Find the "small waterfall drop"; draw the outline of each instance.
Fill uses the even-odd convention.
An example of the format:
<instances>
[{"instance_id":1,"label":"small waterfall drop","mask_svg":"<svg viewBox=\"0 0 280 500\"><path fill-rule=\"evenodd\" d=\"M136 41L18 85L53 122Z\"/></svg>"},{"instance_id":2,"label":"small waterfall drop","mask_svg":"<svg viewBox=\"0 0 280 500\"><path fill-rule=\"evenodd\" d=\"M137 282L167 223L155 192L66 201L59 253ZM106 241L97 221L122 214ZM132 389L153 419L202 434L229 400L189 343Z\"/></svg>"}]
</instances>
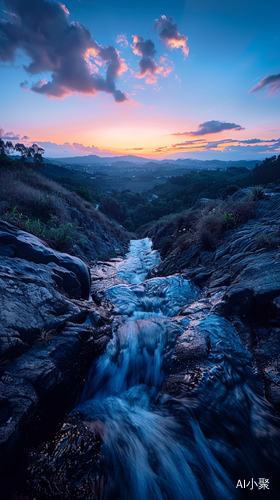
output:
<instances>
[{"instance_id":1,"label":"small waterfall drop","mask_svg":"<svg viewBox=\"0 0 280 500\"><path fill-rule=\"evenodd\" d=\"M203 313L194 322L190 331L194 338L205 338L210 347L202 382L190 393L179 386L172 395L162 389L172 370L175 345L179 338L186 343L186 350L191 342L187 328L190 320L177 316L182 308L197 301L201 294L197 287L179 276L145 280L148 271L159 262L158 253L152 250L150 239L132 241L127 258L118 264L118 276L123 283L107 287L106 295L115 308L116 319L114 335L105 352L93 365L86 381L79 405L75 410L82 419L102 429L102 454L104 458L106 481L104 498L109 500L179 500L230 499L243 498L243 489L236 488L238 481L255 481L254 498L272 498L277 491L276 477L279 469L279 423L272 408L264 399L261 379L255 371L253 358L239 339L231 323L213 313ZM269 478L270 491L261 491L258 486L259 478Z\"/></svg>"}]
</instances>

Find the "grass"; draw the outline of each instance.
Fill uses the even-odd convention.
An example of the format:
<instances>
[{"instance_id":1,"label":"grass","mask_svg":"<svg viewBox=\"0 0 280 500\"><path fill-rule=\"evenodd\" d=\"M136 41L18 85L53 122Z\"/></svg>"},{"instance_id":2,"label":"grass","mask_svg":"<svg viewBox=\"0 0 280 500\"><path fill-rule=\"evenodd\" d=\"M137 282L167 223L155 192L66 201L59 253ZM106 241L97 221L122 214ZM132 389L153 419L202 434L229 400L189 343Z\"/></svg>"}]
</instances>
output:
<instances>
[{"instance_id":1,"label":"grass","mask_svg":"<svg viewBox=\"0 0 280 500\"><path fill-rule=\"evenodd\" d=\"M280 247L280 233L270 233L267 231L260 235L256 236L256 241L258 250L259 249L263 248L274 249L279 249Z\"/></svg>"},{"instance_id":2,"label":"grass","mask_svg":"<svg viewBox=\"0 0 280 500\"><path fill-rule=\"evenodd\" d=\"M160 250L162 258L164 258L173 251L180 252L188 249L193 245L201 245L203 250L212 250L220 244L224 232L245 222L252 216L257 205L257 200L261 196L259 188L256 190L252 190L251 194L238 201L229 200L212 200L201 207L196 205L191 209L165 217L154 223L148 224L140 229L139 233L141 237L149 236L153 239L154 247Z\"/></svg>"},{"instance_id":3,"label":"grass","mask_svg":"<svg viewBox=\"0 0 280 500\"><path fill-rule=\"evenodd\" d=\"M0 217L22 229L27 231L43 239L52 247L60 251L71 253L75 253L74 245L86 245L88 241L95 243L95 230L114 237L118 241L125 243L129 240L128 234L118 225L109 220L105 215L96 210L93 204L84 199L75 192L66 189L57 183L44 177L30 168L21 166L20 168L6 169L0 168Z\"/></svg>"}]
</instances>

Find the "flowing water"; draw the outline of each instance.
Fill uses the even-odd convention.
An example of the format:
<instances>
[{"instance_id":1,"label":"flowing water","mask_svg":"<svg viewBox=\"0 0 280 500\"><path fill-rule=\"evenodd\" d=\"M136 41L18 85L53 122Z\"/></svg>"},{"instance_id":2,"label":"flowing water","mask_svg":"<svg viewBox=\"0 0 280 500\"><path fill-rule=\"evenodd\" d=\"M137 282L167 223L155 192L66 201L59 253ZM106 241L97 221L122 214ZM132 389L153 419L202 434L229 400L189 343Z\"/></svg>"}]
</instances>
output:
<instances>
[{"instance_id":1,"label":"flowing water","mask_svg":"<svg viewBox=\"0 0 280 500\"><path fill-rule=\"evenodd\" d=\"M152 251L150 239L133 241L125 260L116 264L119 284L105 288L107 297L115 307L116 318L114 335L105 353L91 368L77 411L85 421L92 422L99 428L103 438L102 450L106 479L104 498L126 500L236 499L250 494L252 498L278 498L277 475L279 468L279 425L273 409L265 400L260 376L255 372L253 358L240 341L231 323L208 310L201 313L193 322L177 313L183 308L199 300L202 294L194 285L178 276L145 280L148 270L159 262L158 253ZM180 335L184 339L186 352L190 347L192 339L205 338L210 347L201 383L190 392L178 385L178 390L169 394L162 389L176 362L174 348ZM260 487L261 483L269 485L269 489ZM197 364L204 364L198 357Z\"/></svg>"}]
</instances>

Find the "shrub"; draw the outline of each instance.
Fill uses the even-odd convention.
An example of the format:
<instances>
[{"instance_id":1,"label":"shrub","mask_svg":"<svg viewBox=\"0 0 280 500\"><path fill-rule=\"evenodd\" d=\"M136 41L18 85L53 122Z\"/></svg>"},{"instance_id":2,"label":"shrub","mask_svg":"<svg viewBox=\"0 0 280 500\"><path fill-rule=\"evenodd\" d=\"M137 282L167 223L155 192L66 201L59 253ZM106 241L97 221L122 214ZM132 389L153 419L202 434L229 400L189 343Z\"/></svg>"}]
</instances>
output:
<instances>
[{"instance_id":1,"label":"shrub","mask_svg":"<svg viewBox=\"0 0 280 500\"><path fill-rule=\"evenodd\" d=\"M227 198L227 197L232 195L240 189L237 185L233 184L228 186L223 190L222 194L223 198L223 199Z\"/></svg>"},{"instance_id":2,"label":"shrub","mask_svg":"<svg viewBox=\"0 0 280 500\"><path fill-rule=\"evenodd\" d=\"M252 191L252 197L253 201L256 201L263 198L264 197L264 193L263 186L259 185L255 185L257 186L253 186Z\"/></svg>"},{"instance_id":3,"label":"shrub","mask_svg":"<svg viewBox=\"0 0 280 500\"><path fill-rule=\"evenodd\" d=\"M204 228L200 230L198 236L197 236L199 241L201 244L203 249L208 250L210 250L214 248L217 244L217 240L216 235L215 235L208 230L207 228Z\"/></svg>"},{"instance_id":4,"label":"shrub","mask_svg":"<svg viewBox=\"0 0 280 500\"><path fill-rule=\"evenodd\" d=\"M280 248L280 234L279 232L275 234L266 232L261 235L258 235L256 238L257 248L265 248L276 249Z\"/></svg>"},{"instance_id":5,"label":"shrub","mask_svg":"<svg viewBox=\"0 0 280 500\"><path fill-rule=\"evenodd\" d=\"M198 222L196 227L196 231L198 234L206 229L213 235L219 236L222 230L223 224L223 220L222 216L219 212L217 213L211 213L207 215L202 216Z\"/></svg>"},{"instance_id":6,"label":"shrub","mask_svg":"<svg viewBox=\"0 0 280 500\"><path fill-rule=\"evenodd\" d=\"M174 244L173 242L173 249L177 248L181 251L187 250L191 245L193 242L193 236L190 232L186 232L186 233L180 235L175 242Z\"/></svg>"},{"instance_id":7,"label":"shrub","mask_svg":"<svg viewBox=\"0 0 280 500\"><path fill-rule=\"evenodd\" d=\"M219 243L223 232L239 224L247 221L252 215L257 204L254 200L255 195L251 195L237 202L232 201L212 200L199 210L194 208L183 212L180 214L174 214L163 218L155 223L145 226L145 231L140 235L152 237L155 247L159 249L163 258L176 248L181 252L187 249L193 244L201 244L202 248L206 250L210 250L216 247ZM258 197L259 195L259 188L256 191ZM166 234L171 235L167 238Z\"/></svg>"},{"instance_id":8,"label":"shrub","mask_svg":"<svg viewBox=\"0 0 280 500\"><path fill-rule=\"evenodd\" d=\"M234 202L231 201L225 204L225 208L227 213L231 213L232 214L234 218L235 224L238 224L247 222L252 215L253 212L256 207L256 203L251 196L249 196L237 202Z\"/></svg>"}]
</instances>

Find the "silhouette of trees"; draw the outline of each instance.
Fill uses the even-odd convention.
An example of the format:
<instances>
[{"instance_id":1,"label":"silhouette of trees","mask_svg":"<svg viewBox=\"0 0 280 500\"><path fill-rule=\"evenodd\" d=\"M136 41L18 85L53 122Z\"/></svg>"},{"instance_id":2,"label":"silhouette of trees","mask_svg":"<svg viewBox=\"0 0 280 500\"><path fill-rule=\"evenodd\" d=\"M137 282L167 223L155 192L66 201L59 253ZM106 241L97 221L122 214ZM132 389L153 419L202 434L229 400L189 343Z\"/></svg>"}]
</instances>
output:
<instances>
[{"instance_id":1,"label":"silhouette of trees","mask_svg":"<svg viewBox=\"0 0 280 500\"><path fill-rule=\"evenodd\" d=\"M21 158L25 164L28 160L29 159L33 159L33 164L37 167L41 166L43 163L43 159L42 155L44 154L45 150L36 144L31 145L33 146L27 147L21 143L17 143L14 147L15 151L19 152L21 154Z\"/></svg>"},{"instance_id":2,"label":"silhouette of trees","mask_svg":"<svg viewBox=\"0 0 280 500\"><path fill-rule=\"evenodd\" d=\"M257 164L253 172L254 178L254 182L258 184L266 184L276 182L280 180L280 154L278 157L274 156L265 159L261 164Z\"/></svg>"},{"instance_id":3,"label":"silhouette of trees","mask_svg":"<svg viewBox=\"0 0 280 500\"><path fill-rule=\"evenodd\" d=\"M8 155L15 151L21 154L21 160L24 164L27 163L33 163L33 165L36 169L41 167L43 163L43 159L44 149L37 145L36 143L31 146L26 146L22 143L18 143L14 146L12 142L8 141L4 142L2 138L0 138L0 155L4 161L8 159Z\"/></svg>"},{"instance_id":4,"label":"silhouette of trees","mask_svg":"<svg viewBox=\"0 0 280 500\"><path fill-rule=\"evenodd\" d=\"M4 142L2 138L0 138L0 156L4 156L10 153L13 149L13 145L11 141L6 141L6 143Z\"/></svg>"}]
</instances>

